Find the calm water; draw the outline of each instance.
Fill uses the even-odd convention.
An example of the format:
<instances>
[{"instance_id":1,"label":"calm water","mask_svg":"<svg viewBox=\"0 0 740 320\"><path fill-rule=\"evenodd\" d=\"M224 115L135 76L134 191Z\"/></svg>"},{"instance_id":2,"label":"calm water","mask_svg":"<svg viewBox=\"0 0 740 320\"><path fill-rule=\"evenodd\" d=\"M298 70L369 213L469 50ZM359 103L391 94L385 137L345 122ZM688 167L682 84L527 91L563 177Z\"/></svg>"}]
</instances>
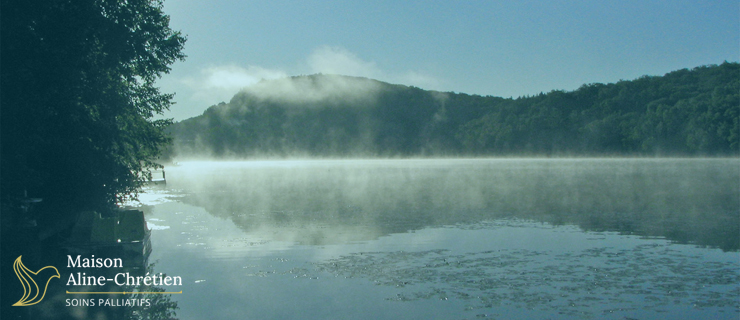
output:
<instances>
[{"instance_id":1,"label":"calm water","mask_svg":"<svg viewBox=\"0 0 740 320\"><path fill-rule=\"evenodd\" d=\"M146 188L140 199L152 232L154 270L183 277L182 294L171 296L178 304L179 319L531 319L604 319L737 319L740 315L740 170L739 160L403 160L191 162L167 169L167 186Z\"/></svg>"}]
</instances>

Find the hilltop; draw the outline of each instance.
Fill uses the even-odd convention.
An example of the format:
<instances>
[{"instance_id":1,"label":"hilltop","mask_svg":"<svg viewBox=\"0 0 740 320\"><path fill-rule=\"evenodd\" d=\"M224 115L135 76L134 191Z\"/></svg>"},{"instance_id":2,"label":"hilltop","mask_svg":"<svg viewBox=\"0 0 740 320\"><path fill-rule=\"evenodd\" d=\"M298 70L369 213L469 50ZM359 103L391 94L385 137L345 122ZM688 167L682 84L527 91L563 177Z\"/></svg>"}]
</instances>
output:
<instances>
[{"instance_id":1,"label":"hilltop","mask_svg":"<svg viewBox=\"0 0 740 320\"><path fill-rule=\"evenodd\" d=\"M436 156L604 156L617 155L640 156L735 156L739 155L740 113L740 64L725 62L720 65L711 65L674 71L661 76L644 76L633 80L607 84L586 84L573 91L554 91L515 99L459 93L431 91L364 78L319 74L264 81L240 91L228 102L209 107L202 115L176 123L169 129L174 139L170 154L180 158L207 156L221 158L308 156L315 157Z\"/></svg>"}]
</instances>

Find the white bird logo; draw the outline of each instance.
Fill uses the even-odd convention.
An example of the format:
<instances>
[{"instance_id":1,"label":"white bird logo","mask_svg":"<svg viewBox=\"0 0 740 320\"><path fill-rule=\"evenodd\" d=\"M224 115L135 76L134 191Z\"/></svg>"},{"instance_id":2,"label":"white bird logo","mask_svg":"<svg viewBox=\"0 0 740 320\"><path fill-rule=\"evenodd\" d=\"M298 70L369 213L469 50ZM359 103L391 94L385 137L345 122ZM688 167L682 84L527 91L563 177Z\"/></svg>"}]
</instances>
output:
<instances>
[{"instance_id":1,"label":"white bird logo","mask_svg":"<svg viewBox=\"0 0 740 320\"><path fill-rule=\"evenodd\" d=\"M24 294L20 300L12 306L28 306L36 304L44 299L48 285L52 278L60 278L60 274L56 268L52 266L48 266L34 272L24 266L21 260L21 255L15 261L13 265L14 270L19 279L20 280L24 290ZM40 289L35 279L45 281L43 292ZM41 274L45 269L50 269L42 274Z\"/></svg>"}]
</instances>

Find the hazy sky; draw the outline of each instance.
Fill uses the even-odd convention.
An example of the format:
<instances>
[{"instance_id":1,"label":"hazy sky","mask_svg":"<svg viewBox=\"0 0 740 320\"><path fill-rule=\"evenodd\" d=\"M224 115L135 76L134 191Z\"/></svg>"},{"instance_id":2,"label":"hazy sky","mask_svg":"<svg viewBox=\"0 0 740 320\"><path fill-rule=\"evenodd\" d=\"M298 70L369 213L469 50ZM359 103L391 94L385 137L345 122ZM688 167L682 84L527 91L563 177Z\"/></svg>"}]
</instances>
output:
<instances>
[{"instance_id":1,"label":"hazy sky","mask_svg":"<svg viewBox=\"0 0 740 320\"><path fill-rule=\"evenodd\" d=\"M173 70L159 81L164 92L176 92L176 103L166 116L180 120L201 114L208 106L229 100L239 89L261 80L302 74L327 73L360 76L427 89L506 97L536 94L556 89L573 90L585 83L607 83L633 79L643 75L662 75L673 70L740 60L740 0L692 1L553 1L333 1L165 0L165 13L171 16L171 27L188 35L185 51L188 60L173 65Z\"/></svg>"}]
</instances>

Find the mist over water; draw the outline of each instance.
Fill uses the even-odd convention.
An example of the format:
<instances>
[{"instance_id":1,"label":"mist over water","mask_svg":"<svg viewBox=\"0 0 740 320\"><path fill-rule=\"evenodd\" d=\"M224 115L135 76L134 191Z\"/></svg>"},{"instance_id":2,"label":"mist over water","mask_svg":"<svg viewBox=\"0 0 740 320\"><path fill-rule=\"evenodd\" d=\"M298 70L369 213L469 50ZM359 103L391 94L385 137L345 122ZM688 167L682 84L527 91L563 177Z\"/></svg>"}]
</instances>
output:
<instances>
[{"instance_id":1,"label":"mist over water","mask_svg":"<svg viewBox=\"0 0 740 320\"><path fill-rule=\"evenodd\" d=\"M738 250L738 236L731 228L738 225L739 171L737 160L615 159L497 159L419 160L310 160L211 162L191 162L169 169L168 185L185 193L181 201L205 208L210 214L230 219L246 230L253 230L264 225L272 227L343 226L365 226L381 235L433 226L478 222L483 220L510 217L532 219L559 224L576 224L587 230L605 230L650 236L671 237L674 241L697 243L733 250Z\"/></svg>"},{"instance_id":2,"label":"mist over water","mask_svg":"<svg viewBox=\"0 0 740 320\"><path fill-rule=\"evenodd\" d=\"M248 316L262 318L346 319L407 318L570 318L651 319L668 318L703 319L734 319L740 311L740 236L740 162L736 159L409 159L401 160L312 160L188 162L167 169L167 186L144 189L141 206L153 228L153 259L161 261L159 267L187 278L183 290L192 294L178 296L181 318Z\"/></svg>"}]
</instances>

